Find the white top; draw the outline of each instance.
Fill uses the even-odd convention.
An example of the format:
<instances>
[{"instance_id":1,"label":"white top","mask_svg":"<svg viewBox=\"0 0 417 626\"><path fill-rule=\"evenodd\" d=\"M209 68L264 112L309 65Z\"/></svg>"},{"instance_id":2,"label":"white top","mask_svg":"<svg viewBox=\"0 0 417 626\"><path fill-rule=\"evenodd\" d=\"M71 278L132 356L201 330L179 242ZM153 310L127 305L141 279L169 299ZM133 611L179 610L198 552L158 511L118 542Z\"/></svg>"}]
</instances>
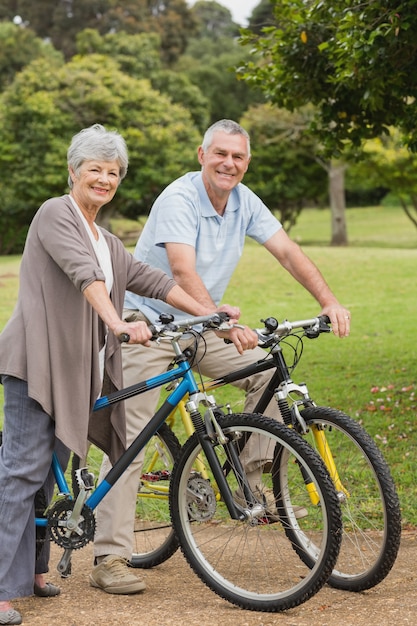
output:
<instances>
[{"instance_id":1,"label":"white top","mask_svg":"<svg viewBox=\"0 0 417 626\"><path fill-rule=\"evenodd\" d=\"M85 217L72 196L70 195L71 200L78 213L79 214L89 236L95 252L99 264L105 276L105 284L108 294L110 294L113 284L113 272L110 251L105 238L100 229L94 222L98 236L98 241L95 237ZM103 348L100 350L99 357L101 380L104 378L104 367L106 343L108 330L107 329Z\"/></svg>"}]
</instances>

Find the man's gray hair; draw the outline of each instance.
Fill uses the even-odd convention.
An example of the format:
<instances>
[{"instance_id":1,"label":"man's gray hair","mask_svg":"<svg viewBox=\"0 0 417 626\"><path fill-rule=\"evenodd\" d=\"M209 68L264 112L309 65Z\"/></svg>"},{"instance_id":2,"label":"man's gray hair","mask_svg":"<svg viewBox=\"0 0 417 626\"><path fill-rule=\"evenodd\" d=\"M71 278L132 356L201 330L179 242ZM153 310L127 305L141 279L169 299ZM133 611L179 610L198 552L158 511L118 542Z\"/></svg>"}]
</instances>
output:
<instances>
[{"instance_id":1,"label":"man's gray hair","mask_svg":"<svg viewBox=\"0 0 417 626\"><path fill-rule=\"evenodd\" d=\"M216 122L209 127L206 131L203 138L202 147L203 151L205 151L211 146L213 139L214 133L219 132L223 132L227 134L235 135L237 134L242 135L247 139L247 144L248 156L250 156L250 138L248 132L241 126L236 122L232 120L228 119L223 119Z\"/></svg>"},{"instance_id":2,"label":"man's gray hair","mask_svg":"<svg viewBox=\"0 0 417 626\"><path fill-rule=\"evenodd\" d=\"M67 153L67 164L72 168L77 176L84 161L95 160L108 162L113 161L117 161L120 168L120 181L126 176L128 165L128 153L125 141L121 135L116 131L108 131L100 124L95 124L90 127L83 129L73 137ZM68 183L70 190L74 186L70 176L68 176Z\"/></svg>"}]
</instances>

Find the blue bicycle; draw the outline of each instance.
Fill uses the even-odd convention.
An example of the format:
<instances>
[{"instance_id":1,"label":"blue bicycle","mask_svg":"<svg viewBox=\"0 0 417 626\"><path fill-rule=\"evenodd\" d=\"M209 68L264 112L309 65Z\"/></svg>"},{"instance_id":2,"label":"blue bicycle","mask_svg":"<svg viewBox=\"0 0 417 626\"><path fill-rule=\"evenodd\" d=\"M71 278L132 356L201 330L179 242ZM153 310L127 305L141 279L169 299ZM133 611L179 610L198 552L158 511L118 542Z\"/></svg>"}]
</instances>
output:
<instances>
[{"instance_id":1,"label":"blue bicycle","mask_svg":"<svg viewBox=\"0 0 417 626\"><path fill-rule=\"evenodd\" d=\"M180 402L184 401L195 430L178 453L169 485L169 504L173 527L185 557L194 571L208 587L223 598L245 609L272 612L282 611L301 604L321 589L335 567L342 538L342 526L340 506L331 478L320 457L293 429L257 414L239 414L217 415L215 401L199 386L186 353L181 350L180 339L193 333L197 341L204 341L204 332L228 329L227 323L218 314L175 322L163 317L153 329L155 341L171 341L175 358L175 367L159 375L98 399L94 407L95 411L152 389L170 384L171 391L154 416L104 478L95 487L93 475L86 466L77 470L78 495L72 495L63 470L55 456L52 464L59 495L43 514L36 518L37 527L48 530L53 541L65 550L56 568L63 576L70 571L72 551L81 548L94 539L95 525L94 510L130 464L155 434ZM250 484L242 461L247 445L269 453L257 485ZM199 334L192 328L201 323L205 331ZM301 508L306 512L301 517L296 514Z\"/></svg>"}]
</instances>

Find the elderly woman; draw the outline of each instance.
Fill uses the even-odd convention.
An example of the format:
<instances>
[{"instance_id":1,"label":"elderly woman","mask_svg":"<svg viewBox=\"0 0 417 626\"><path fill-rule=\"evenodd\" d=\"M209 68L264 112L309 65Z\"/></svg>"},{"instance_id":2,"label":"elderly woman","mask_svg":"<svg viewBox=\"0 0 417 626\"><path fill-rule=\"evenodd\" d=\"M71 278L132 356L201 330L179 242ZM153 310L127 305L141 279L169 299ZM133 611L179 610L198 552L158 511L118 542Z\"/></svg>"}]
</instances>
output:
<instances>
[{"instance_id":1,"label":"elderly woman","mask_svg":"<svg viewBox=\"0 0 417 626\"><path fill-rule=\"evenodd\" d=\"M121 319L125 290L162 300L193 315L204 315L212 312L189 296L166 273L135 260L125 249L121 241L95 223L100 208L111 201L127 171L128 159L125 142L119 134L97 124L74 135L68 151L69 194L47 200L37 212L30 227L21 263L19 293L16 308L0 336L0 375L4 390L4 411L3 444L0 449L0 624L21 624L21 615L12 607L11 600L33 594L35 581L34 495L46 480L56 439L82 457L86 454L87 439L101 447L114 462L125 448L125 424L122 404L118 404L107 415L90 413L94 402L100 394L104 377L111 391L122 387L121 352L118 337L121 333L129 333L131 343L149 344L151 333L144 322L127 323ZM57 595L38 590L45 586L38 573L35 590L38 595Z\"/></svg>"}]
</instances>

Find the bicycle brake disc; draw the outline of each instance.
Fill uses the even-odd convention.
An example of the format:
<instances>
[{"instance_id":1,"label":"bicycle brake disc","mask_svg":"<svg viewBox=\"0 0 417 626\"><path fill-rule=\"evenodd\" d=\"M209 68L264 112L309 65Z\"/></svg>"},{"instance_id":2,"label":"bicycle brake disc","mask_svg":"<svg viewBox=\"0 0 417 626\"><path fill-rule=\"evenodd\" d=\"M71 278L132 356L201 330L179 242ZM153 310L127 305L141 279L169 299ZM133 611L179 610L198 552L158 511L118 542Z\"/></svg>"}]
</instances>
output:
<instances>
[{"instance_id":1,"label":"bicycle brake disc","mask_svg":"<svg viewBox=\"0 0 417 626\"><path fill-rule=\"evenodd\" d=\"M216 510L216 497L209 480L205 479L198 475L192 475L188 481L187 488L187 506L189 519L200 522L206 522L212 518Z\"/></svg>"},{"instance_id":2,"label":"bicycle brake disc","mask_svg":"<svg viewBox=\"0 0 417 626\"><path fill-rule=\"evenodd\" d=\"M68 498L63 498L55 502L47 511L48 526L52 540L58 545L66 549L76 550L82 548L94 538L95 526L95 518L92 509L85 505L83 506L77 528L70 531L67 527L67 523L72 513L74 507L75 501Z\"/></svg>"}]
</instances>

